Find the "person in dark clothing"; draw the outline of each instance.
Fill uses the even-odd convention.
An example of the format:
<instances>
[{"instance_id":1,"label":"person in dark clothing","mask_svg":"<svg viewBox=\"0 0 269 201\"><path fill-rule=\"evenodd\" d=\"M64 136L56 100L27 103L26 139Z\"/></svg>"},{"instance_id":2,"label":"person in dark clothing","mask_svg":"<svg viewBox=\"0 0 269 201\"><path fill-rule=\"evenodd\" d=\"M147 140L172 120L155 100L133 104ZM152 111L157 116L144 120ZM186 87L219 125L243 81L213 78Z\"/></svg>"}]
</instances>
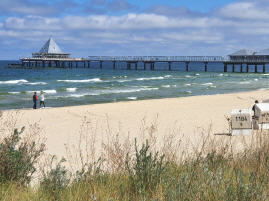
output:
<instances>
[{"instance_id":1,"label":"person in dark clothing","mask_svg":"<svg viewBox=\"0 0 269 201\"><path fill-rule=\"evenodd\" d=\"M34 92L33 99L33 104L34 102L33 109L36 109L37 101L37 94L38 93Z\"/></svg>"},{"instance_id":2,"label":"person in dark clothing","mask_svg":"<svg viewBox=\"0 0 269 201\"><path fill-rule=\"evenodd\" d=\"M256 113L255 115L256 111L256 104L260 103L257 101L259 100L255 100L255 104L253 105L252 110L254 113L253 118L256 118Z\"/></svg>"}]
</instances>

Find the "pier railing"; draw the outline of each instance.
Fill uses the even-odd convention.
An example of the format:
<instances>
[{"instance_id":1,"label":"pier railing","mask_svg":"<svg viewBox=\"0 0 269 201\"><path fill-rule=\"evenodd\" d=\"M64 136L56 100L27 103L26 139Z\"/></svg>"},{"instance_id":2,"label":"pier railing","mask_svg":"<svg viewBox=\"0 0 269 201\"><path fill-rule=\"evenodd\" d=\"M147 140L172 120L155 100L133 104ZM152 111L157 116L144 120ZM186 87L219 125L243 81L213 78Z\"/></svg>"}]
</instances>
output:
<instances>
[{"instance_id":1,"label":"pier railing","mask_svg":"<svg viewBox=\"0 0 269 201\"><path fill-rule=\"evenodd\" d=\"M218 56L89 56L88 59L94 61L127 61L127 62L135 61L148 62L146 61L161 62L224 62L229 60L229 58L228 57Z\"/></svg>"}]
</instances>

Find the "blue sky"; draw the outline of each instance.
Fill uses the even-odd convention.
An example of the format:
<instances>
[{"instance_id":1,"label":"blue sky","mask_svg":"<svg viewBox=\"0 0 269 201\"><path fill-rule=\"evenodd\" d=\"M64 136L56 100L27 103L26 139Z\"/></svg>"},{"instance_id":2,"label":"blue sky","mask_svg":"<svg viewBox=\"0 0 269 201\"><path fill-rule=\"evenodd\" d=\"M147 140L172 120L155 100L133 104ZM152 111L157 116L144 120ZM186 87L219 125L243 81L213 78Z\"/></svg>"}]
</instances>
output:
<instances>
[{"instance_id":1,"label":"blue sky","mask_svg":"<svg viewBox=\"0 0 269 201\"><path fill-rule=\"evenodd\" d=\"M246 48L257 50L269 48L269 12L269 0L263 0L176 0L52 0L0 0L0 59L16 59L20 57L30 56L32 52L38 51L51 35L64 51L70 53L75 57L86 57L90 55L226 55L239 49Z\"/></svg>"}]
</instances>

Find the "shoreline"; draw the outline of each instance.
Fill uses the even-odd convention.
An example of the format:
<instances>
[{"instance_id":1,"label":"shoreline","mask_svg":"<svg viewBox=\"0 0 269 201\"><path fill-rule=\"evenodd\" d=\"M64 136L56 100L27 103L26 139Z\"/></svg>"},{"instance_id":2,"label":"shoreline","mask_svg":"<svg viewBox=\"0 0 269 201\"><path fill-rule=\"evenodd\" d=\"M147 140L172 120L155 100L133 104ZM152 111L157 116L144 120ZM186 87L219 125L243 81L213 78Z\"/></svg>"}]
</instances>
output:
<instances>
[{"instance_id":1,"label":"shoreline","mask_svg":"<svg viewBox=\"0 0 269 201\"><path fill-rule=\"evenodd\" d=\"M133 100L123 100L111 102L95 103L91 104L73 105L60 106L41 108L37 107L37 111L39 109L50 109L65 108L80 107L84 107L100 105L112 104L123 103L136 102L145 101L166 100L185 99L197 97L203 97L225 95L234 95L247 93L262 92L268 92L269 95L269 87L268 89L262 89L247 91L238 92L228 93L222 93L203 95L196 95L190 96L174 97L156 98L151 99ZM0 109L0 111L6 112L11 111L27 111L32 110L34 109L30 107L28 108L10 109ZM268 97L268 103L269 101L269 96ZM29 101L31 101L30 99ZM38 104L37 105L38 107Z\"/></svg>"}]
</instances>

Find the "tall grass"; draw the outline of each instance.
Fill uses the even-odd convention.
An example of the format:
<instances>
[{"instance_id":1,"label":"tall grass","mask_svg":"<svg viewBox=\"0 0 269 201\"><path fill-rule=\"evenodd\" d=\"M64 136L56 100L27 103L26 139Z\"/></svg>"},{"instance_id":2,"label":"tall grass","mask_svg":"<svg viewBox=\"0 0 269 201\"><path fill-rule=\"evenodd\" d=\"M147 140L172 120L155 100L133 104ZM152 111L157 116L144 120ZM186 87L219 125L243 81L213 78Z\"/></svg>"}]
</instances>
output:
<instances>
[{"instance_id":1,"label":"tall grass","mask_svg":"<svg viewBox=\"0 0 269 201\"><path fill-rule=\"evenodd\" d=\"M71 149L68 149L67 159L57 160L52 156L51 165L44 173L38 185L32 187L26 182L17 183L15 179L9 180L2 180L0 185L0 200L96 200L100 201L107 200L138 200L165 200L169 201L180 200L249 200L269 200L269 137L267 132L256 132L248 145L244 146L238 153L232 143L219 144L216 138L212 138L212 132L205 135L199 147L196 147L195 152L187 156L185 151L178 151L182 141L174 135L167 135L163 144L156 146L156 139L154 135L158 124L154 123L148 127L145 141L139 142L128 137L123 141L119 141L119 133L109 135L109 139L102 145L103 151L100 155L90 146L95 139L92 127L85 120L82 124L81 139L77 155L81 165L79 169L73 172L65 166L65 160L73 160ZM232 137L226 136L228 142L232 142ZM84 155L83 149L89 152ZM246 144L242 138L242 144ZM0 157L0 163L4 160ZM2 144L7 143L2 140Z\"/></svg>"}]
</instances>

